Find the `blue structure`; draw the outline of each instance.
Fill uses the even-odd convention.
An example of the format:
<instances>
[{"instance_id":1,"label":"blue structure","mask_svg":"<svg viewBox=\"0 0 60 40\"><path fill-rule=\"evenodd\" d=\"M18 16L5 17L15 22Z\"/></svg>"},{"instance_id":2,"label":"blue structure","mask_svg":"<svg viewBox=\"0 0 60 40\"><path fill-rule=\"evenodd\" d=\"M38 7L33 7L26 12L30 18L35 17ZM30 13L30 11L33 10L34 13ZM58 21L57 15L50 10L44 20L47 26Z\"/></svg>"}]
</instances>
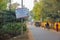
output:
<instances>
[{"instance_id":1,"label":"blue structure","mask_svg":"<svg viewBox=\"0 0 60 40\"><path fill-rule=\"evenodd\" d=\"M17 8L15 12L16 14L16 18L24 18L30 16L28 15L29 13L29 9L25 8Z\"/></svg>"}]
</instances>

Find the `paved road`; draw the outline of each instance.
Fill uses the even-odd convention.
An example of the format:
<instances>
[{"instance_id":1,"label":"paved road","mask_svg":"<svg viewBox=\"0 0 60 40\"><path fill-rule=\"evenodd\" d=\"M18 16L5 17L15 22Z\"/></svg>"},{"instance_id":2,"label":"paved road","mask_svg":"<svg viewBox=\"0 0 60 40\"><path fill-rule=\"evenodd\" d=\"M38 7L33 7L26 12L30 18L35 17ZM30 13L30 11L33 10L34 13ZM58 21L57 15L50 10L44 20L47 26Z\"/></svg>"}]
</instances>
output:
<instances>
[{"instance_id":1,"label":"paved road","mask_svg":"<svg viewBox=\"0 0 60 40\"><path fill-rule=\"evenodd\" d=\"M28 27L29 29L32 33L34 40L60 40L60 33L55 31L43 29L39 27L30 26Z\"/></svg>"}]
</instances>

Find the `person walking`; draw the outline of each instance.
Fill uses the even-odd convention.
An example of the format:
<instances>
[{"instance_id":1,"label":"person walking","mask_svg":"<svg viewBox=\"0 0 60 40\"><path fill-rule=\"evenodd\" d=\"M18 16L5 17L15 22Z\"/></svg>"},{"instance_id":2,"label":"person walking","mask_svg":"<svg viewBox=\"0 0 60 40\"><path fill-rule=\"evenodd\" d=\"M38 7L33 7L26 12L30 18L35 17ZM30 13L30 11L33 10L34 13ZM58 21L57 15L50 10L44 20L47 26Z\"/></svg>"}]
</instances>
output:
<instances>
[{"instance_id":1,"label":"person walking","mask_svg":"<svg viewBox=\"0 0 60 40\"><path fill-rule=\"evenodd\" d=\"M56 23L56 30L58 33L58 23Z\"/></svg>"},{"instance_id":2,"label":"person walking","mask_svg":"<svg viewBox=\"0 0 60 40\"><path fill-rule=\"evenodd\" d=\"M46 26L46 28L50 29L49 28L49 23L47 21Z\"/></svg>"}]
</instances>

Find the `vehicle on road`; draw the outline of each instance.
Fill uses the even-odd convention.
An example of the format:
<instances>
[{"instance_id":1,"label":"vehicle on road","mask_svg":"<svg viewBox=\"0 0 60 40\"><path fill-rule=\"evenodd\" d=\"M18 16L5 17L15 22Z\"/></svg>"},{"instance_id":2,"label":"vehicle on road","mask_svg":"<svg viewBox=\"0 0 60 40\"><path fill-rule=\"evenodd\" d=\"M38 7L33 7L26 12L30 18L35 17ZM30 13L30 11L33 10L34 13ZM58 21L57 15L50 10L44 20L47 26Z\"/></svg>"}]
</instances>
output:
<instances>
[{"instance_id":1,"label":"vehicle on road","mask_svg":"<svg viewBox=\"0 0 60 40\"><path fill-rule=\"evenodd\" d=\"M36 27L40 27L41 26L41 22L40 21L36 21L35 24Z\"/></svg>"}]
</instances>

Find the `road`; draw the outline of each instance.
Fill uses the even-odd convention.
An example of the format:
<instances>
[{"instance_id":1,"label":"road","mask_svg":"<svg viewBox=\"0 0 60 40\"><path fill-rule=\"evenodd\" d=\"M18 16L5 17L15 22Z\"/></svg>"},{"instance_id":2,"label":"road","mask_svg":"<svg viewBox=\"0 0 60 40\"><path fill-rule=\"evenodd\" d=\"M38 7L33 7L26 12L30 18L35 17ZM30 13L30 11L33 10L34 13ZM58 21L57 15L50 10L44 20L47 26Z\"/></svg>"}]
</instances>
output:
<instances>
[{"instance_id":1,"label":"road","mask_svg":"<svg viewBox=\"0 0 60 40\"><path fill-rule=\"evenodd\" d=\"M33 25L29 25L31 26L28 26L28 28L32 33L34 40L60 40L60 32L58 32L51 30L44 29L40 27L34 27Z\"/></svg>"}]
</instances>

